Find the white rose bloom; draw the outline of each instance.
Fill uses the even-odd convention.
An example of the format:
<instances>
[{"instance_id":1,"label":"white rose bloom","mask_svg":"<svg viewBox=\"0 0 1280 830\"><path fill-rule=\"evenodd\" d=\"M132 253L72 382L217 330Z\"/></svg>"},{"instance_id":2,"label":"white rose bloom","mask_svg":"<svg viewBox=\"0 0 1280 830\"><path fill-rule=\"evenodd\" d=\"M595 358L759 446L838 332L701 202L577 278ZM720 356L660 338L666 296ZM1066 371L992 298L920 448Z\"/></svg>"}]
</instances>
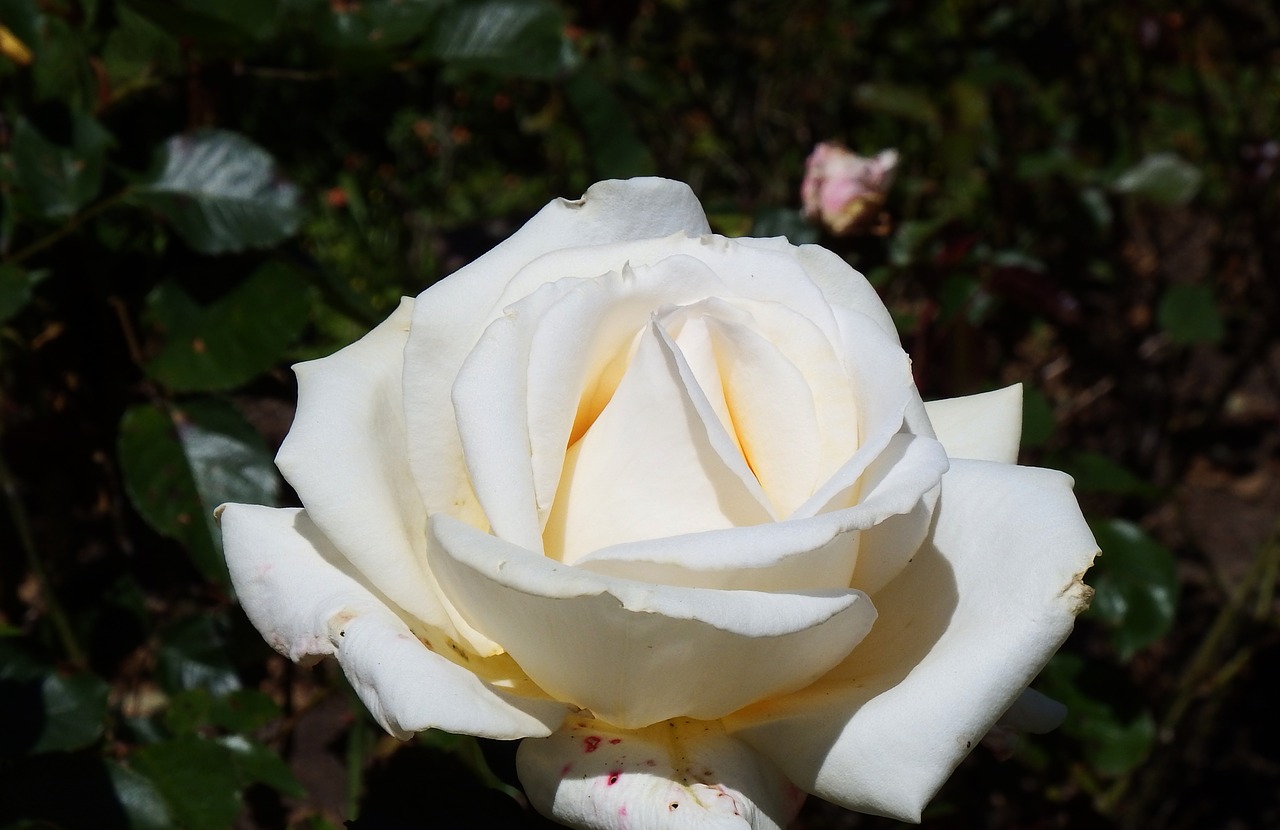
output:
<instances>
[{"instance_id":1,"label":"white rose bloom","mask_svg":"<svg viewBox=\"0 0 1280 830\"><path fill-rule=\"evenodd\" d=\"M913 820L972 746L1001 718L1027 728L1052 726L1056 705L1024 690L1067 635L1090 593L1081 580L1097 550L1063 473L1015 466L1021 419L1020 389L922 405L888 312L864 278L827 250L774 239L729 239L711 235L700 205L685 184L642 178L597 184L580 201L555 200L492 252L410 300L365 338L330 357L298 365L298 416L276 460L304 509L227 505L220 511L226 554L239 600L268 643L295 661L333 654L376 720L398 738L431 728L501 739L521 739L518 772L535 807L562 823L581 828L783 827L809 792L856 810Z\"/></svg>"}]
</instances>

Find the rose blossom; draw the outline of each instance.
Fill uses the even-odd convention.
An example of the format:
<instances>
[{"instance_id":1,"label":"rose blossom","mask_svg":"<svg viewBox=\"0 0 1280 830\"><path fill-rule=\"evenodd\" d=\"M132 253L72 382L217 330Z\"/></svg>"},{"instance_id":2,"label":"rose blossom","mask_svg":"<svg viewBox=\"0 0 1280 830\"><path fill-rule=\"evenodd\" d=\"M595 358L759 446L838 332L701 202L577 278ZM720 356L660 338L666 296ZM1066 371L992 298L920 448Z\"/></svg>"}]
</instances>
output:
<instances>
[{"instance_id":1,"label":"rose blossom","mask_svg":"<svg viewBox=\"0 0 1280 830\"><path fill-rule=\"evenodd\" d=\"M885 150L870 158L861 156L833 143L822 142L816 145L806 162L805 175L801 187L802 209L806 218L817 221L835 235L844 236L856 232L877 216L892 181L898 158L896 150Z\"/></svg>"},{"instance_id":2,"label":"rose blossom","mask_svg":"<svg viewBox=\"0 0 1280 830\"><path fill-rule=\"evenodd\" d=\"M952 770L997 721L1030 728L1052 726L1056 706L1025 688L1067 635L1090 593L1081 580L1097 549L1062 473L1015 466L1021 419L1020 389L922 405L890 317L864 278L822 247L712 236L696 197L677 181L641 179L598 183L578 201L555 200L491 253L411 299L362 340L325 359L300 364L298 416L276 460L304 509L227 505L220 510L226 555L241 604L272 647L295 660L334 654L375 719L398 738L431 728L522 742L518 774L538 811L581 828L782 827L808 792L858 810L913 820Z\"/></svg>"}]
</instances>

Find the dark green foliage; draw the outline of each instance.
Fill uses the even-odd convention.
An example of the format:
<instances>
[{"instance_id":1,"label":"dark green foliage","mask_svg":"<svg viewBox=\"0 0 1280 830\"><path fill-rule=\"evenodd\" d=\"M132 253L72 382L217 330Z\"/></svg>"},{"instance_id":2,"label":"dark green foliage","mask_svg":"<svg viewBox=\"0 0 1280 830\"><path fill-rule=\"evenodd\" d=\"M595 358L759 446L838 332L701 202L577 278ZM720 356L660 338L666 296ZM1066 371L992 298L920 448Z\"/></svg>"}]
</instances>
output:
<instances>
[{"instance_id":1,"label":"dark green foliage","mask_svg":"<svg viewBox=\"0 0 1280 830\"><path fill-rule=\"evenodd\" d=\"M310 828L547 826L512 799L511 750L434 732L401 749L378 733L337 670L294 667L270 651L233 602L214 512L220 503L296 504L271 462L296 400L289 364L328 354L359 337L400 302L486 251L553 196L576 196L597 178L660 173L691 183L718 231L823 243L865 272L886 300L927 399L1024 383L1023 461L1070 472L1101 546L1092 607L1037 685L1072 709L1058 734L1027 739L1006 765L979 748L927 814L925 827L1260 827L1280 824L1270 716L1280 635L1275 610L1280 228L1280 17L1264 2L1160 4L945 2L720 3L672 0L0 0L0 534L0 829ZM856 237L834 239L801 217L797 192L809 151L825 139L866 154L895 147L902 161L881 213ZM810 798L803 826L884 828L888 823L840 814Z\"/></svg>"}]
</instances>

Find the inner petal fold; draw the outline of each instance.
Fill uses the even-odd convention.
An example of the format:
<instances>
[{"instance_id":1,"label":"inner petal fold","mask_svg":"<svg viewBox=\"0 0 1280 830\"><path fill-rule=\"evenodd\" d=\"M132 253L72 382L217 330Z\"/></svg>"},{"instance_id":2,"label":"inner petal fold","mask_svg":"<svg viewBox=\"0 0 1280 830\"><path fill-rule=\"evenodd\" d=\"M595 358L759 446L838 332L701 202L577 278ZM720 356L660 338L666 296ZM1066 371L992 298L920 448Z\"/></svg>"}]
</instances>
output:
<instances>
[{"instance_id":1,"label":"inner petal fold","mask_svg":"<svg viewBox=\"0 0 1280 830\"><path fill-rule=\"evenodd\" d=\"M619 543L699 531L760 524L774 519L759 494L758 486L669 336L652 321L642 334L633 359L607 406L579 441L567 450L559 488L542 537L547 555L569 563L597 549Z\"/></svg>"}]
</instances>

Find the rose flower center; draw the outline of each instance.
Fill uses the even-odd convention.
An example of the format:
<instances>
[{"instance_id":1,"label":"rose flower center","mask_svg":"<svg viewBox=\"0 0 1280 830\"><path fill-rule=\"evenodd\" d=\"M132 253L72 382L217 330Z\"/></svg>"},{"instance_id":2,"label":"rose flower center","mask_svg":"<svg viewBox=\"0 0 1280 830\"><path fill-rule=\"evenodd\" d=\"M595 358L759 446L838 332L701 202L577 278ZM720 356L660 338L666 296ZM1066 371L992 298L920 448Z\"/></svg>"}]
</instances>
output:
<instances>
[{"instance_id":1,"label":"rose flower center","mask_svg":"<svg viewBox=\"0 0 1280 830\"><path fill-rule=\"evenodd\" d=\"M852 394L828 344L825 369L809 370L817 379L838 381L815 396L813 379L797 367L796 357L813 358L805 335L817 335L801 326L787 338L760 325L761 312L798 317L777 308L709 299L687 305L662 307L583 387L555 498L542 535L547 556L569 563L610 545L779 521L803 503L856 448L857 429ZM834 420L846 429L833 443L827 429L832 404L844 410Z\"/></svg>"}]
</instances>

